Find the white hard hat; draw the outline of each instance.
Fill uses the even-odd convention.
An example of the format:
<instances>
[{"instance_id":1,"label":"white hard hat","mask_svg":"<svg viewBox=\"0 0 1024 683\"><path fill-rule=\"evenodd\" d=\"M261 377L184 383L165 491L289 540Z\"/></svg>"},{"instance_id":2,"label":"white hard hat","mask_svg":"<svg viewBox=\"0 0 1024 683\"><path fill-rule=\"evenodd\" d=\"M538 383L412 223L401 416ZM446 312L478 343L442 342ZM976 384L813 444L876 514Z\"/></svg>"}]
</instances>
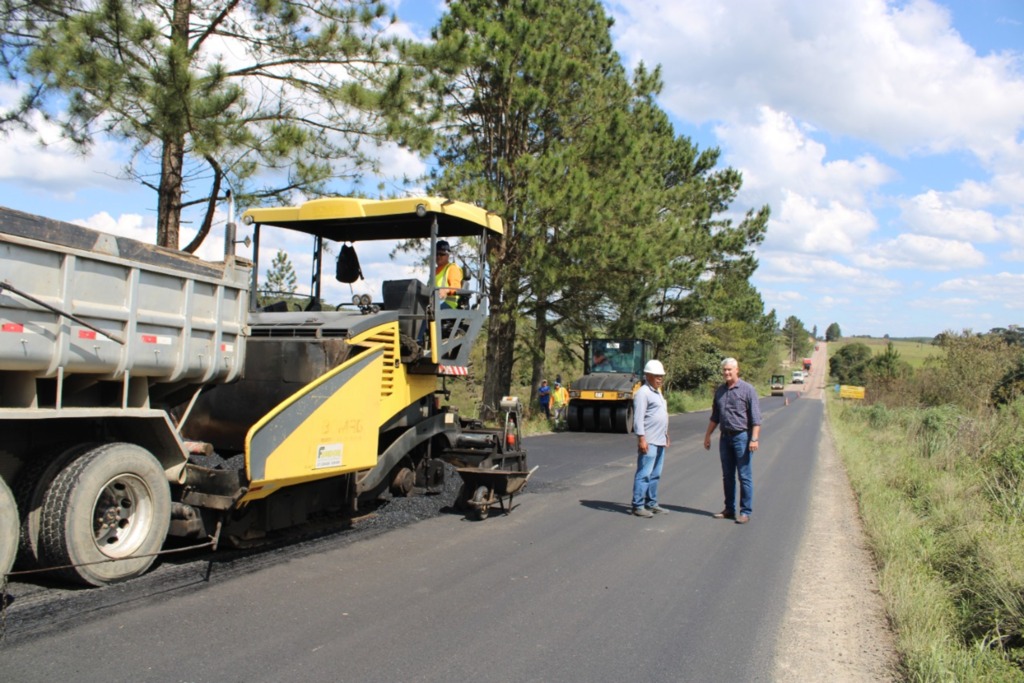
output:
<instances>
[{"instance_id":1,"label":"white hard hat","mask_svg":"<svg viewBox=\"0 0 1024 683\"><path fill-rule=\"evenodd\" d=\"M663 376L666 374L663 366L661 362L657 360L649 360L644 367L644 373L647 374Z\"/></svg>"}]
</instances>

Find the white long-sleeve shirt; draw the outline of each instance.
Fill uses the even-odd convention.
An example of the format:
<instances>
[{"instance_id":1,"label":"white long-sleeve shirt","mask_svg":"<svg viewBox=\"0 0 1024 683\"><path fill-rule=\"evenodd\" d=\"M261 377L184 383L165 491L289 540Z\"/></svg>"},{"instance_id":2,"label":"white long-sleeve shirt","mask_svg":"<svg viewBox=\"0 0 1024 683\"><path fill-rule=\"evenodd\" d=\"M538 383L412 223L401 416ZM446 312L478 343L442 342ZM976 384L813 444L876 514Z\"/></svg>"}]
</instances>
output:
<instances>
[{"instance_id":1,"label":"white long-sleeve shirt","mask_svg":"<svg viewBox=\"0 0 1024 683\"><path fill-rule=\"evenodd\" d=\"M637 436L644 436L649 445L662 446L667 445L668 419L667 403L661 392L655 390L645 383L639 388L634 397L634 430Z\"/></svg>"}]
</instances>

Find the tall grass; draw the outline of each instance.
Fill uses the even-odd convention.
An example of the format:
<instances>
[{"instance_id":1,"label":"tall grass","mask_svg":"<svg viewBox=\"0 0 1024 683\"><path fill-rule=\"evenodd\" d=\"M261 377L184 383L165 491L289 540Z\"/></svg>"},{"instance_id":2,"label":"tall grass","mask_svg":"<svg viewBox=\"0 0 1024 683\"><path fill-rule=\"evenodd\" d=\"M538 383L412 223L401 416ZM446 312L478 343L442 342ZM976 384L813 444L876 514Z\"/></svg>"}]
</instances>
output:
<instances>
[{"instance_id":1,"label":"tall grass","mask_svg":"<svg viewBox=\"0 0 1024 683\"><path fill-rule=\"evenodd\" d=\"M855 406L832 400L828 411L880 570L880 584L897 637L906 681L1024 681L1024 445L1024 403L997 412L990 410L971 412L948 406L926 409L890 409L880 404Z\"/></svg>"}]
</instances>

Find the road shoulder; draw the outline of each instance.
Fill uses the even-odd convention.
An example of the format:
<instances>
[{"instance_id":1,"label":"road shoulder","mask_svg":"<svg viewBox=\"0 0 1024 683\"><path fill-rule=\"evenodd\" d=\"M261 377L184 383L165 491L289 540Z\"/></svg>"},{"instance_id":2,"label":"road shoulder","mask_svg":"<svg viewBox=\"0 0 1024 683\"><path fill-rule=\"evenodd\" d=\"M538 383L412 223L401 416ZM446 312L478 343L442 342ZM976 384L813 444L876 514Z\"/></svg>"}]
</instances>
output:
<instances>
[{"instance_id":1,"label":"road shoulder","mask_svg":"<svg viewBox=\"0 0 1024 683\"><path fill-rule=\"evenodd\" d=\"M856 504L845 470L835 450L833 438L826 419L819 446L819 460L814 474L810 516L796 562L785 613L776 644L773 680L782 683L825 680L835 683L859 681L897 681L897 659L894 639L885 616L875 565L867 546Z\"/></svg>"}]
</instances>

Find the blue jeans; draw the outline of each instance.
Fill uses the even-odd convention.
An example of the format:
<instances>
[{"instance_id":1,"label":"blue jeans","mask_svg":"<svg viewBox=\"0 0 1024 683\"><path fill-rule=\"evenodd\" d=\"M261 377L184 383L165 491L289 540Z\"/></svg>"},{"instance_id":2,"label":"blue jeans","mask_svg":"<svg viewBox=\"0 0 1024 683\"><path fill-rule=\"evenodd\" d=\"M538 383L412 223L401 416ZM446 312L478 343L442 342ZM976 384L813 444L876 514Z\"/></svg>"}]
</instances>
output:
<instances>
[{"instance_id":1,"label":"blue jeans","mask_svg":"<svg viewBox=\"0 0 1024 683\"><path fill-rule=\"evenodd\" d=\"M720 439L719 448L723 479L725 506L726 511L735 511L735 493L737 474L740 482L740 514L747 515L752 514L753 496L752 467L752 453L749 449L749 431L729 435L723 432Z\"/></svg>"},{"instance_id":2,"label":"blue jeans","mask_svg":"<svg viewBox=\"0 0 1024 683\"><path fill-rule=\"evenodd\" d=\"M637 469L634 480L632 505L634 509L645 507L650 508L658 505L658 487L662 471L665 449L664 445L659 446L649 445L647 454L638 453L637 460Z\"/></svg>"}]
</instances>

